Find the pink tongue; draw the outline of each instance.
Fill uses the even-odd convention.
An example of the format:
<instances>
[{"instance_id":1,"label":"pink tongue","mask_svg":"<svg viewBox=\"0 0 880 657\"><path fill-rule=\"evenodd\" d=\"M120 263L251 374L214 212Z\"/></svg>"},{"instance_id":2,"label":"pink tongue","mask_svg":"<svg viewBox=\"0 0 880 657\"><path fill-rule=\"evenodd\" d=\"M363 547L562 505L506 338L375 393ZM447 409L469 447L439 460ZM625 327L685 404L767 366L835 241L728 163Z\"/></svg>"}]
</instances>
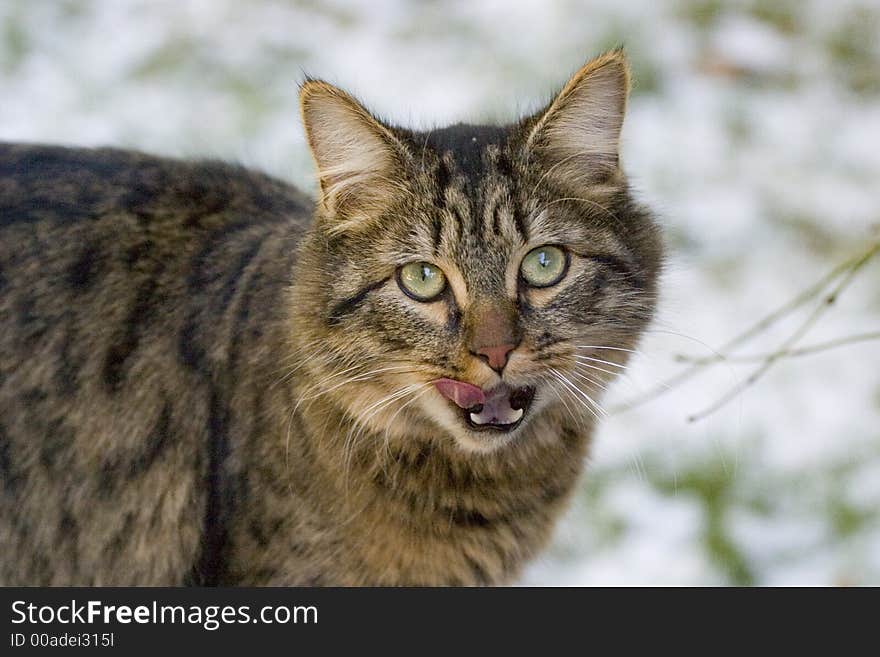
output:
<instances>
[{"instance_id":1,"label":"pink tongue","mask_svg":"<svg viewBox=\"0 0 880 657\"><path fill-rule=\"evenodd\" d=\"M485 396L481 388L470 384L455 380L445 378L441 378L433 382L438 391L445 397L450 400L463 409L468 409L485 402Z\"/></svg>"}]
</instances>

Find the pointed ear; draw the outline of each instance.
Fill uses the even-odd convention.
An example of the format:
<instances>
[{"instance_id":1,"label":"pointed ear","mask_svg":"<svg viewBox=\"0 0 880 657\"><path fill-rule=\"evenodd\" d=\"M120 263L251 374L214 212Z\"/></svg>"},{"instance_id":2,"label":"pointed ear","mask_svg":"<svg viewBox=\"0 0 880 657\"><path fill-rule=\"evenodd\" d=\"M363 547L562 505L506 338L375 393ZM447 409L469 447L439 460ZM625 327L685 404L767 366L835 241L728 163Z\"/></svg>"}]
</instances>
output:
<instances>
[{"instance_id":1,"label":"pointed ear","mask_svg":"<svg viewBox=\"0 0 880 657\"><path fill-rule=\"evenodd\" d=\"M401 157L403 150L401 143L389 129L381 123L347 93L327 83L316 80L308 80L300 87L300 106L307 139L316 164L321 192L320 202L327 213L342 221L336 227L358 222L385 207L399 177Z\"/></svg>"},{"instance_id":2,"label":"pointed ear","mask_svg":"<svg viewBox=\"0 0 880 657\"><path fill-rule=\"evenodd\" d=\"M600 184L618 172L619 139L624 117L630 81L629 70L623 50L617 49L595 58L580 69L546 108L531 118L531 126L526 143L527 151L538 153L559 179L579 186Z\"/></svg>"}]
</instances>

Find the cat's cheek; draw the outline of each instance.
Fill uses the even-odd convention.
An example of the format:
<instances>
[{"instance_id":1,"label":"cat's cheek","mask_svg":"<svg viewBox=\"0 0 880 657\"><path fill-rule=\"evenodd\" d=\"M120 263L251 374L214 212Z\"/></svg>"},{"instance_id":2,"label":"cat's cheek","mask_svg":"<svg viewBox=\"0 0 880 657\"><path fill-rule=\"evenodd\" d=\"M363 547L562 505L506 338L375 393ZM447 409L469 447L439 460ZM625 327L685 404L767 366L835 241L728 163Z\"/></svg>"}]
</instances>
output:
<instances>
[{"instance_id":1,"label":"cat's cheek","mask_svg":"<svg viewBox=\"0 0 880 657\"><path fill-rule=\"evenodd\" d=\"M462 424L459 415L449 406L449 402L439 396L432 391L423 397L420 402L423 411L440 430L447 434L454 436L462 430Z\"/></svg>"},{"instance_id":2,"label":"cat's cheek","mask_svg":"<svg viewBox=\"0 0 880 657\"><path fill-rule=\"evenodd\" d=\"M444 329L450 322L450 309L449 304L445 298L441 298L437 300L429 302L421 302L411 299L401 292L396 301L408 310L407 311L416 313L431 324L439 329Z\"/></svg>"},{"instance_id":3,"label":"cat's cheek","mask_svg":"<svg viewBox=\"0 0 880 657\"><path fill-rule=\"evenodd\" d=\"M534 310L543 310L552 304L561 296L570 293L572 286L576 284L578 280L577 276L570 275L565 278L556 285L544 288L529 288L525 289L522 296L529 307Z\"/></svg>"}]
</instances>

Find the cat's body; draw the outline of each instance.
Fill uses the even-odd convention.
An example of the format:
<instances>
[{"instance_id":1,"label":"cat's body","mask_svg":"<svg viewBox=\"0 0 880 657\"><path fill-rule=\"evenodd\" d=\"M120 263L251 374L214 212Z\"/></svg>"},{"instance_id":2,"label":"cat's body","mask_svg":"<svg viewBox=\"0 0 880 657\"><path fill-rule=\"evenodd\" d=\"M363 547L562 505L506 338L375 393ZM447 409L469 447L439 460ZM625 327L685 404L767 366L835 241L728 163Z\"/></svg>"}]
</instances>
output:
<instances>
[{"instance_id":1,"label":"cat's body","mask_svg":"<svg viewBox=\"0 0 880 657\"><path fill-rule=\"evenodd\" d=\"M615 222L595 218L590 239L573 229L565 281L516 293L516 303L504 300L517 247L549 222L542 208L567 195L547 179L548 166L530 170L518 151L540 126L535 118L505 131L458 126L426 135L394 129L395 146L414 156L384 156L385 141L358 145L365 159L323 151L321 130L351 121L342 93L311 83L304 91L304 114L325 192L318 206L282 182L233 166L210 162L179 162L123 151L6 145L0 151L0 584L340 584L480 584L508 582L545 542L580 473L594 423L589 407L577 408L578 394L555 396L539 363L558 369L570 354L608 364L593 372L600 387L624 362L653 309L660 248L649 216L631 202L623 179L606 177L581 200L614 210ZM426 239L444 268L446 287L431 303L416 302L399 277L408 253L422 259ZM389 165L410 171L406 190L388 191ZM308 115L323 93L334 122ZM515 414L517 422L481 425L485 414ZM604 343L589 339L587 325L602 328ZM599 394L582 375L580 396ZM382 169L371 182L370 161ZM474 393L484 405L460 400ZM535 362L515 354L530 349ZM540 196L534 182L551 190Z\"/></svg>"},{"instance_id":2,"label":"cat's body","mask_svg":"<svg viewBox=\"0 0 880 657\"><path fill-rule=\"evenodd\" d=\"M215 163L183 163L118 151L92 151L33 146L1 146L0 155L0 214L2 218L0 311L5 326L0 336L0 464L3 492L0 496L0 566L4 583L174 584L184 582L191 573L211 579L233 487L245 488L231 471L230 458L247 459L242 450L267 420L269 395L281 396L281 389L268 387L277 366L283 291L289 283L294 244L309 220L312 204L287 186L237 168Z\"/></svg>"}]
</instances>

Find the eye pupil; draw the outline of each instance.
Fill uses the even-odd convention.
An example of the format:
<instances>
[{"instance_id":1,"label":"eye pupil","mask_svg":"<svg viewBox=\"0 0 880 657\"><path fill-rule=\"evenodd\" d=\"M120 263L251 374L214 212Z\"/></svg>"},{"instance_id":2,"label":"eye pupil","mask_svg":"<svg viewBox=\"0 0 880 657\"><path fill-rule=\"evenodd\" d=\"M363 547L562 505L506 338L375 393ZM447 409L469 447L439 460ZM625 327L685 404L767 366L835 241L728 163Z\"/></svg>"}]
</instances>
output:
<instances>
[{"instance_id":1,"label":"eye pupil","mask_svg":"<svg viewBox=\"0 0 880 657\"><path fill-rule=\"evenodd\" d=\"M435 265L425 262L414 262L403 266L398 271L397 278L399 286L407 296L419 301L430 301L438 297L445 290L446 282L443 272Z\"/></svg>"},{"instance_id":2,"label":"eye pupil","mask_svg":"<svg viewBox=\"0 0 880 657\"><path fill-rule=\"evenodd\" d=\"M524 257L520 267L521 275L524 281L532 287L549 287L558 283L564 276L567 270L568 260L564 250L555 246L544 246L533 250Z\"/></svg>"}]
</instances>

